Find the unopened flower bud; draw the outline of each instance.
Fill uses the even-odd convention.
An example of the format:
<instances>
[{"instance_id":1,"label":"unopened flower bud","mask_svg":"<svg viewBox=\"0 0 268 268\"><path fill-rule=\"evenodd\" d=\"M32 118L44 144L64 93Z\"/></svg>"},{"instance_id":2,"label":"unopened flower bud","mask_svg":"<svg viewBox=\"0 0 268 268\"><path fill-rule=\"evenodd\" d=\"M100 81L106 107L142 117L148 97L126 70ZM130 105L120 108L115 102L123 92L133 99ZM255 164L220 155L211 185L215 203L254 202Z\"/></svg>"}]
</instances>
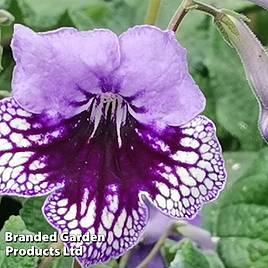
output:
<instances>
[{"instance_id":1,"label":"unopened flower bud","mask_svg":"<svg viewBox=\"0 0 268 268\"><path fill-rule=\"evenodd\" d=\"M266 140L268 140L268 120L267 116L268 106L268 56L264 48L258 39L245 22L244 18L233 12L230 12L226 10L222 10L226 20L218 20L216 24L220 25L220 29L231 44L237 51L243 64L248 80L260 104L260 129ZM235 25L236 31L232 30Z\"/></svg>"}]
</instances>

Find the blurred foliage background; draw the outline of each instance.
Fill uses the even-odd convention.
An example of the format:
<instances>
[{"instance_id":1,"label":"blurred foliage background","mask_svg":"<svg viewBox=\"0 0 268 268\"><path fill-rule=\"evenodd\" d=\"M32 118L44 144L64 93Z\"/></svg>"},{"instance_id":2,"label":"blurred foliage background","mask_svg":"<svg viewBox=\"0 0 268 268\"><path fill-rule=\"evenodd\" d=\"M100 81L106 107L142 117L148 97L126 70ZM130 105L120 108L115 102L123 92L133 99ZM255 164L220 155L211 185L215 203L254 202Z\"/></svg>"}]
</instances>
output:
<instances>
[{"instance_id":1,"label":"blurred foliage background","mask_svg":"<svg viewBox=\"0 0 268 268\"><path fill-rule=\"evenodd\" d=\"M268 152L267 145L262 139L258 130L258 104L248 84L240 61L234 50L225 43L213 24L211 18L198 12L192 12L186 17L178 34L178 39L188 50L189 66L192 74L207 98L207 106L205 114L215 122L224 153L228 172L228 181L227 186L217 201L206 206L202 212L203 227L219 240L216 252L203 252L189 243L179 245L175 251L166 245L165 252L166 267L201 268L268 268ZM135 24L143 24L150 0L45 0L0 0L0 8L6 9L15 16L15 22L24 24L38 31L45 31L64 26L73 26L81 30L85 30L102 27L109 28L119 34ZM0 235L0 267L37 267L38 259L34 257L16 258L5 258L4 253L4 245L3 234L4 230L10 230L17 233L38 232L52 233L53 229L46 223L40 211L44 198L27 199L3 197L1 201L0 208L0 229L4 225ZM265 46L268 42L268 12L245 0L206 0L202 1L219 7L228 8L247 15L251 20L250 26ZM12 37L13 25L2 28L2 44L4 49L2 63L4 69L0 76L0 91L10 91L12 74L14 63L9 45ZM180 0L163 0L156 25L163 29L167 27L169 21L179 4ZM55 261L53 268L71 267L71 259L63 258ZM100 267L117 267L117 262L113 262L109 265ZM39 248L48 246L38 244ZM12 214L18 216L9 218Z\"/></svg>"}]
</instances>

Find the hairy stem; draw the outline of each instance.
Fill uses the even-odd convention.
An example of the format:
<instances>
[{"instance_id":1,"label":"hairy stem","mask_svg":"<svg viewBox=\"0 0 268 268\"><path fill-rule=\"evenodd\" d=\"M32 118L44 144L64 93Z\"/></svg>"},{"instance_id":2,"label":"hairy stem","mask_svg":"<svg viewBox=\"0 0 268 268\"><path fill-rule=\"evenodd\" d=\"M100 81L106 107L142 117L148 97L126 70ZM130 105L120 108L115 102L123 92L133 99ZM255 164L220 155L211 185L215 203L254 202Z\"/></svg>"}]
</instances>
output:
<instances>
[{"instance_id":1,"label":"hairy stem","mask_svg":"<svg viewBox=\"0 0 268 268\"><path fill-rule=\"evenodd\" d=\"M4 97L2 98L6 97L10 97L11 93L10 95L10 92L4 90L0 90L0 98Z\"/></svg>"},{"instance_id":2,"label":"hairy stem","mask_svg":"<svg viewBox=\"0 0 268 268\"><path fill-rule=\"evenodd\" d=\"M73 268L81 268L81 266L76 259L74 259Z\"/></svg>"},{"instance_id":3,"label":"hairy stem","mask_svg":"<svg viewBox=\"0 0 268 268\"><path fill-rule=\"evenodd\" d=\"M126 254L121 257L118 268L126 268L127 266L128 261L133 252L133 249L129 250Z\"/></svg>"},{"instance_id":4,"label":"hairy stem","mask_svg":"<svg viewBox=\"0 0 268 268\"><path fill-rule=\"evenodd\" d=\"M154 25L156 22L157 18L160 8L161 4L161 0L151 0L149 5L145 21L145 25L146 24Z\"/></svg>"},{"instance_id":5,"label":"hairy stem","mask_svg":"<svg viewBox=\"0 0 268 268\"><path fill-rule=\"evenodd\" d=\"M217 237L213 237L207 230L203 229L199 226L193 225L187 222L181 222L175 224L173 230L175 234L178 234L184 237L190 238L190 239L198 244L201 248L206 249L215 250L219 239Z\"/></svg>"},{"instance_id":6,"label":"hairy stem","mask_svg":"<svg viewBox=\"0 0 268 268\"><path fill-rule=\"evenodd\" d=\"M173 230L173 225L166 230L165 231L157 242L154 246L150 253L147 256L136 268L145 268L151 263L154 258L158 253L165 241L168 237L170 235L172 228Z\"/></svg>"},{"instance_id":7,"label":"hairy stem","mask_svg":"<svg viewBox=\"0 0 268 268\"><path fill-rule=\"evenodd\" d=\"M221 11L209 5L195 1L196 0L183 0L181 4L174 14L168 25L168 29L173 31L176 32L181 24L181 23L183 19L188 13L189 11L194 10L198 10L210 15L214 17L217 17L221 15Z\"/></svg>"}]
</instances>

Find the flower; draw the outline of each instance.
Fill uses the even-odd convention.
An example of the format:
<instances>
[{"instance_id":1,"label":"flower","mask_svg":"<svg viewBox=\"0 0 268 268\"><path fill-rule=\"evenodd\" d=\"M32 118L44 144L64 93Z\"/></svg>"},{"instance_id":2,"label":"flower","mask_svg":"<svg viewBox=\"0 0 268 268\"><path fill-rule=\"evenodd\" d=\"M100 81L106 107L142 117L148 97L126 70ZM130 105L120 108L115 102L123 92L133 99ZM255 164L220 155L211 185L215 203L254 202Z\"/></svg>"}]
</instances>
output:
<instances>
[{"instance_id":1,"label":"flower","mask_svg":"<svg viewBox=\"0 0 268 268\"><path fill-rule=\"evenodd\" d=\"M216 198L224 184L226 175L220 146L215 134L215 125L201 114L205 105L205 98L189 74L186 57L186 50L177 43L174 32L164 31L152 26L137 26L128 30L119 37L109 30L104 29L80 32L72 28L62 28L56 31L36 34L29 28L16 24L12 45L13 53L16 63L12 80L13 97L2 100L0 104L0 178L0 193L29 197L50 194L42 208L47 221L61 233L103 235L106 240L93 243L85 242L70 242L66 244L70 248L82 247L84 255L76 258L84 267L118 257L137 243L148 221L148 210L144 200L146 199L164 213L172 217L191 219L199 210L203 204Z\"/></svg>"},{"instance_id":2,"label":"flower","mask_svg":"<svg viewBox=\"0 0 268 268\"><path fill-rule=\"evenodd\" d=\"M259 102L260 106L260 110L259 125L261 132L264 138L268 141L268 72L268 55L264 48L258 39L245 22L243 17L241 17L235 13L231 13L227 11L229 13L225 13L226 18L225 23L217 22L221 24L224 34L232 45L236 50L243 64L245 72L247 76L248 81Z\"/></svg>"}]
</instances>

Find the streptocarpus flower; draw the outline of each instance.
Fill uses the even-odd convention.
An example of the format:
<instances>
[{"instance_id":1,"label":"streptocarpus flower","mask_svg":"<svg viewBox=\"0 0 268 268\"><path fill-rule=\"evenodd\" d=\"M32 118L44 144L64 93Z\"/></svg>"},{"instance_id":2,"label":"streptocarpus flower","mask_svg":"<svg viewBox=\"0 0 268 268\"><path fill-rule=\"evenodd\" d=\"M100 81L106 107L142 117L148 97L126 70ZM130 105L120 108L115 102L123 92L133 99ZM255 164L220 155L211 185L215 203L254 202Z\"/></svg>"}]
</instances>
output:
<instances>
[{"instance_id":1,"label":"streptocarpus flower","mask_svg":"<svg viewBox=\"0 0 268 268\"><path fill-rule=\"evenodd\" d=\"M1 100L0 111L1 124L0 129L0 188L1 194L25 196L39 196L51 193L44 205L43 212L49 222L61 233L80 234L87 233L106 236L105 242L89 243L66 243L71 248L83 246L84 254L77 258L84 267L118 257L137 243L148 221L148 213L144 198L148 199L151 203L164 213L176 218L192 218L203 204L216 198L225 181L225 170L220 146L216 137L214 124L201 114L206 100L188 72L185 50L177 42L173 32L161 30L151 26L138 26L130 29L119 37L106 29L80 32L72 28L63 28L56 31L38 34L23 26L16 25L12 44L13 54L16 61L12 84L14 97Z\"/></svg>"},{"instance_id":2,"label":"streptocarpus flower","mask_svg":"<svg viewBox=\"0 0 268 268\"><path fill-rule=\"evenodd\" d=\"M230 13L225 13L230 23L223 23L219 21L218 23L221 23L222 29L229 40L238 53L243 64L244 68L248 81L252 88L259 102L260 106L260 113L259 126L264 138L268 141L268 55L264 48L260 42L242 18L237 15Z\"/></svg>"}]
</instances>

